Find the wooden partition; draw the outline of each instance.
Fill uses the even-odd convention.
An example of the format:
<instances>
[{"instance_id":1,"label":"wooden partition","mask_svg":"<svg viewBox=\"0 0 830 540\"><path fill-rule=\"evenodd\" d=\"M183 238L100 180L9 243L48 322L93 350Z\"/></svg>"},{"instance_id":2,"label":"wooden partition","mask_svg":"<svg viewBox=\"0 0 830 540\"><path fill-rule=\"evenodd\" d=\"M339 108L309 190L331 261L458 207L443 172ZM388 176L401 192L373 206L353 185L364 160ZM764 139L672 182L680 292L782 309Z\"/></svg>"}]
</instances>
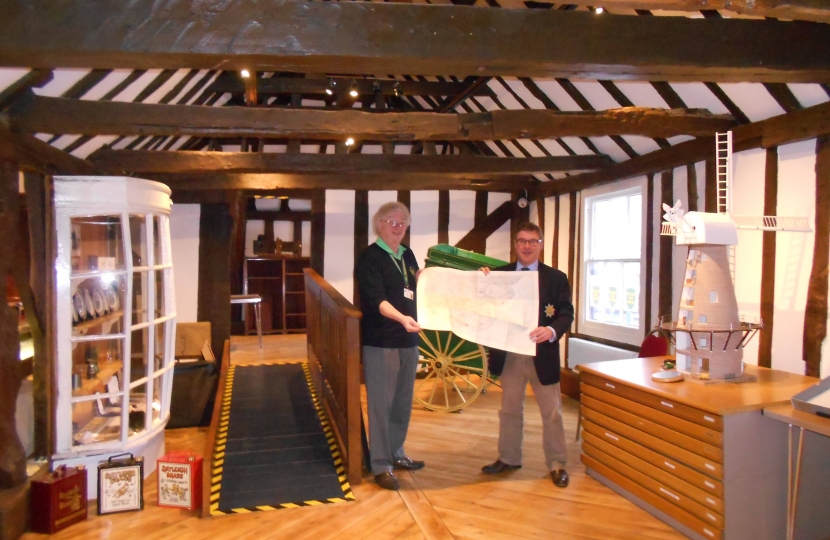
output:
<instances>
[{"instance_id":1,"label":"wooden partition","mask_svg":"<svg viewBox=\"0 0 830 540\"><path fill-rule=\"evenodd\" d=\"M338 442L349 482L353 485L360 484L362 477L361 415L360 404L360 343L359 322L361 312L312 269L305 269L306 319L307 323L308 361L314 383L320 394Z\"/></svg>"},{"instance_id":2,"label":"wooden partition","mask_svg":"<svg viewBox=\"0 0 830 540\"><path fill-rule=\"evenodd\" d=\"M222 405L226 397L227 381L230 364L230 339L224 341L219 381L210 425L205 446L202 468L202 494L201 517L209 517L211 513L212 495L212 481L216 464L215 447ZM218 490L216 496L218 497Z\"/></svg>"}]
</instances>

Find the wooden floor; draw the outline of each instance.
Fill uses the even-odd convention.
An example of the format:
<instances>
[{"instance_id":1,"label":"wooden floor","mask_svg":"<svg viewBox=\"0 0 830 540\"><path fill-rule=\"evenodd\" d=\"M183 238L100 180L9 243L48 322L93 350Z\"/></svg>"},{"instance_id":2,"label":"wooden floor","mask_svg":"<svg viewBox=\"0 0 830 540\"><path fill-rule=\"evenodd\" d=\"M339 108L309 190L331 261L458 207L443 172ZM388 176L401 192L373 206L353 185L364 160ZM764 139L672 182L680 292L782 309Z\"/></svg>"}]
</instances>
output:
<instances>
[{"instance_id":1,"label":"wooden floor","mask_svg":"<svg viewBox=\"0 0 830 540\"><path fill-rule=\"evenodd\" d=\"M133 539L248 539L281 538L324 540L404 538L423 539L677 539L683 536L586 475L579 459L579 444L574 440L578 403L564 397L565 430L570 441L569 488L557 489L546 474L541 449L541 430L538 408L532 395L527 398L525 418L524 467L509 476L493 478L480 473L480 467L496 459L500 389L493 386L459 414L439 414L415 408L405 450L412 458L425 460L428 466L419 472L398 474L403 488L398 493L378 488L367 474L362 484L353 487L357 502L344 503L201 519L194 512L158 507L155 472L145 481L145 507L144 511L98 517L93 503L90 507L90 519L50 537L59 540L87 538ZM290 361L305 359L305 336L265 336L265 349L259 350L256 336L231 338L232 363L238 365L277 360L277 354ZM167 450L191 449L202 454L208 428L167 430ZM26 534L25 539L38 538L42 535Z\"/></svg>"}]
</instances>

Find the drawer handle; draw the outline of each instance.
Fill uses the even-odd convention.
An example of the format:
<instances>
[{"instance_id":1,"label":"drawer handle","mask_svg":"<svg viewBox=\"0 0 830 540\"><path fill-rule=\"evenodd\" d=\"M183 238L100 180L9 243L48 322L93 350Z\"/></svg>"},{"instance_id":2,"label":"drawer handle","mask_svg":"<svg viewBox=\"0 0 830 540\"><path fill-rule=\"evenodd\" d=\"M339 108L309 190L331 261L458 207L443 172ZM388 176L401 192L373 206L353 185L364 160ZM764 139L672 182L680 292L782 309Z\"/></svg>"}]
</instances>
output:
<instances>
[{"instance_id":1,"label":"drawer handle","mask_svg":"<svg viewBox=\"0 0 830 540\"><path fill-rule=\"evenodd\" d=\"M675 465L666 461L664 461L664 464L668 467L672 469L676 469Z\"/></svg>"},{"instance_id":2,"label":"drawer handle","mask_svg":"<svg viewBox=\"0 0 830 540\"><path fill-rule=\"evenodd\" d=\"M704 533L705 533L709 536L714 538L715 536L715 534L711 531L704 527L703 529Z\"/></svg>"},{"instance_id":3,"label":"drawer handle","mask_svg":"<svg viewBox=\"0 0 830 540\"><path fill-rule=\"evenodd\" d=\"M661 405L671 408L673 408L673 404L670 403L665 401L660 401Z\"/></svg>"},{"instance_id":4,"label":"drawer handle","mask_svg":"<svg viewBox=\"0 0 830 540\"><path fill-rule=\"evenodd\" d=\"M715 421L715 419L709 416L705 415L703 417L706 421L714 423Z\"/></svg>"},{"instance_id":5,"label":"drawer handle","mask_svg":"<svg viewBox=\"0 0 830 540\"><path fill-rule=\"evenodd\" d=\"M706 497L706 501L709 503L714 506L716 505L716 501L708 497Z\"/></svg>"},{"instance_id":6,"label":"drawer handle","mask_svg":"<svg viewBox=\"0 0 830 540\"><path fill-rule=\"evenodd\" d=\"M607 432L605 432L605 436L612 439L616 441L619 441L619 438Z\"/></svg>"},{"instance_id":7,"label":"drawer handle","mask_svg":"<svg viewBox=\"0 0 830 540\"><path fill-rule=\"evenodd\" d=\"M661 487L660 490L662 492L674 498L675 500L680 501L680 497Z\"/></svg>"},{"instance_id":8,"label":"drawer handle","mask_svg":"<svg viewBox=\"0 0 830 540\"><path fill-rule=\"evenodd\" d=\"M615 389L615 385L606 382L605 385L610 388Z\"/></svg>"},{"instance_id":9,"label":"drawer handle","mask_svg":"<svg viewBox=\"0 0 830 540\"><path fill-rule=\"evenodd\" d=\"M705 485L710 488L713 489L715 489L716 486L712 483L708 481L704 481Z\"/></svg>"},{"instance_id":10,"label":"drawer handle","mask_svg":"<svg viewBox=\"0 0 830 540\"><path fill-rule=\"evenodd\" d=\"M713 515L707 512L706 514L708 518L715 522L717 521L717 518Z\"/></svg>"},{"instance_id":11,"label":"drawer handle","mask_svg":"<svg viewBox=\"0 0 830 540\"><path fill-rule=\"evenodd\" d=\"M716 470L716 468L712 465L708 463L704 463L705 467L711 470Z\"/></svg>"}]
</instances>

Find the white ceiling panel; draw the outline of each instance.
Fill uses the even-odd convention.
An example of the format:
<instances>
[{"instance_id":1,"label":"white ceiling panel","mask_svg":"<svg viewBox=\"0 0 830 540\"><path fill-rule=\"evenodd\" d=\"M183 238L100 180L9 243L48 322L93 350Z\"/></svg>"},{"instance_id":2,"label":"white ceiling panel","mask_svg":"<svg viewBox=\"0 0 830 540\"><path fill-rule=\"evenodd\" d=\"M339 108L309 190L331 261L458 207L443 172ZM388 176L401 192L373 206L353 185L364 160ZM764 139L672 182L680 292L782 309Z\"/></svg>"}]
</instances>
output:
<instances>
[{"instance_id":1,"label":"white ceiling panel","mask_svg":"<svg viewBox=\"0 0 830 540\"><path fill-rule=\"evenodd\" d=\"M0 91L4 90L29 73L30 70L25 68L0 68Z\"/></svg>"},{"instance_id":2,"label":"white ceiling panel","mask_svg":"<svg viewBox=\"0 0 830 540\"><path fill-rule=\"evenodd\" d=\"M640 107L659 108L669 108L668 105L650 83L646 82L629 82L621 81L615 83L616 87L636 106Z\"/></svg>"},{"instance_id":3,"label":"white ceiling panel","mask_svg":"<svg viewBox=\"0 0 830 540\"><path fill-rule=\"evenodd\" d=\"M59 97L90 72L92 70L86 69L55 69L53 72L53 79L42 87L32 89L36 95L48 97Z\"/></svg>"},{"instance_id":4,"label":"white ceiling panel","mask_svg":"<svg viewBox=\"0 0 830 540\"><path fill-rule=\"evenodd\" d=\"M720 83L719 86L747 117L753 122L762 120L786 113L762 84L754 83Z\"/></svg>"},{"instance_id":5,"label":"white ceiling panel","mask_svg":"<svg viewBox=\"0 0 830 540\"><path fill-rule=\"evenodd\" d=\"M578 111L582 110L578 105L562 87L558 82L552 79L533 79L536 84L551 100L560 110L567 111Z\"/></svg>"},{"instance_id":6,"label":"white ceiling panel","mask_svg":"<svg viewBox=\"0 0 830 540\"><path fill-rule=\"evenodd\" d=\"M715 114L729 114L728 110L720 101L704 84L699 82L687 83L680 83L674 82L669 84L685 103L688 108L693 108L706 109Z\"/></svg>"},{"instance_id":7,"label":"white ceiling panel","mask_svg":"<svg viewBox=\"0 0 830 540\"><path fill-rule=\"evenodd\" d=\"M809 107L830 101L830 97L819 84L797 84L791 83L787 85L799 102L804 107Z\"/></svg>"},{"instance_id":8,"label":"white ceiling panel","mask_svg":"<svg viewBox=\"0 0 830 540\"><path fill-rule=\"evenodd\" d=\"M613 98L602 86L598 81L572 81L577 90L587 99L594 109L599 110L604 110L614 108L621 106Z\"/></svg>"}]
</instances>

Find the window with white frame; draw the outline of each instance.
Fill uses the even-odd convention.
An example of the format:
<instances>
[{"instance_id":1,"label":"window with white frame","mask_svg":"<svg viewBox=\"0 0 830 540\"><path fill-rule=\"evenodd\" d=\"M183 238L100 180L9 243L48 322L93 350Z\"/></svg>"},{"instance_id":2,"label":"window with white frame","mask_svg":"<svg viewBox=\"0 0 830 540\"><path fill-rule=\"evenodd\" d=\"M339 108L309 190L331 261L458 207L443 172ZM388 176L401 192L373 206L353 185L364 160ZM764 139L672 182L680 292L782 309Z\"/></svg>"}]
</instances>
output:
<instances>
[{"instance_id":1,"label":"window with white frame","mask_svg":"<svg viewBox=\"0 0 830 540\"><path fill-rule=\"evenodd\" d=\"M643 278L643 219L644 182L640 181L629 181L623 185L603 186L604 189L588 192L584 198L582 286L580 304L580 331L590 335L639 345L643 334L641 287Z\"/></svg>"}]
</instances>

